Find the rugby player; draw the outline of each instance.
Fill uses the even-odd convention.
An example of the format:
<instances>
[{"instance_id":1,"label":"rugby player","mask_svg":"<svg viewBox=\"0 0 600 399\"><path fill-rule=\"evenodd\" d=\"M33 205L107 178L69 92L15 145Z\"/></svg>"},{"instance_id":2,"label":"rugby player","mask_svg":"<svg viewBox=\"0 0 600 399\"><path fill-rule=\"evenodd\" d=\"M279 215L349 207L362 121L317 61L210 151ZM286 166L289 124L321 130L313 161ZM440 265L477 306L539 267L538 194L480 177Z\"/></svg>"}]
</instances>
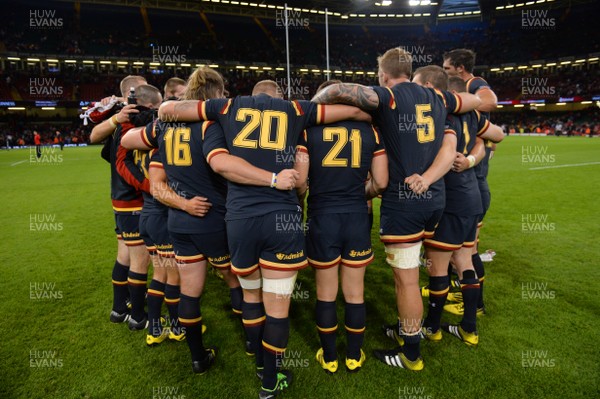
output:
<instances>
[{"instance_id":1,"label":"rugby player","mask_svg":"<svg viewBox=\"0 0 600 399\"><path fill-rule=\"evenodd\" d=\"M460 173L451 170L444 177L446 196L446 206L432 238L425 238L426 256L430 263L428 267L429 276L429 305L428 314L423 323L422 336L435 342L443 339L440 328L441 314L449 289L448 267L451 257L458 273L462 294L465 304L464 318L459 325L442 325L443 329L457 337L467 344L474 346L478 344L479 338L476 326L476 305L479 294L479 282L471 261L471 249L475 244L476 228L479 216L483 211L476 178L473 168ZM478 142L483 145L482 137L500 140L503 138L502 128L492 124L476 110L460 115L447 115L445 131L454 133L457 138L456 152L469 154ZM440 66L427 66L416 70L412 81L420 85L440 90L448 90L448 76ZM456 89L456 83L462 83L461 78L456 78L452 89ZM458 87L454 92L463 92L464 88Z\"/></svg>"},{"instance_id":2,"label":"rugby player","mask_svg":"<svg viewBox=\"0 0 600 399\"><path fill-rule=\"evenodd\" d=\"M180 124L151 123L143 129L132 130L125 138L125 145L131 148L159 148L161 163L150 163L150 176L153 183L153 196L170 206L168 220L168 230L172 240L181 279L181 291L179 305L179 322L184 326L191 354L193 371L202 375L212 366L216 357L216 349L203 346L200 301L206 276L207 260L222 273L230 288L232 308L235 313L242 313L242 292L236 276L230 272L230 260L224 223L226 185L225 180L211 171L202 154L202 124ZM189 99L222 97L224 90L222 77L215 71L209 68L198 68L189 78L184 97ZM166 186L167 179L171 187Z\"/></svg>"},{"instance_id":3,"label":"rugby player","mask_svg":"<svg viewBox=\"0 0 600 399\"><path fill-rule=\"evenodd\" d=\"M219 124L212 124L214 134L206 133L207 159L213 169L230 180L227 198L227 231L232 260L232 269L238 276L244 292L243 318L247 333L257 351L257 374L262 377L261 398L273 398L292 382L291 372L277 369L287 345L289 334L289 304L298 270L307 266L303 228L281 229L281 221L301 219L301 210L294 192L278 191L270 188L282 189L282 177L291 178L290 190L294 189L298 173L288 174L295 160L276 155L294 154L301 132L311 125L334 122L345 119L368 120L369 116L354 107L318 105L307 101L286 101L282 99L282 90L274 81L266 80L256 83L251 96L201 101L165 102L159 111L160 119L185 121L206 120L218 120ZM266 178L267 187L262 187L251 180L238 178L235 164L222 155L234 155L263 170L271 179ZM218 134L217 127L223 127L223 133Z\"/></svg>"},{"instance_id":4,"label":"rugby player","mask_svg":"<svg viewBox=\"0 0 600 399\"><path fill-rule=\"evenodd\" d=\"M128 307L129 296L128 277L131 259L129 248L143 244L139 238L139 213L143 201L138 191L133 188L118 174L116 162L120 146L119 142L124 131L120 127L122 123L130 125L129 116L138 112L133 105L127 105L119 113L114 115L95 126L90 135L90 143L98 143L108 138L107 144L109 152L108 159L111 166L111 195L115 217L117 241L117 257L114 264L112 273L113 295L113 304L109 320L114 323L127 322L131 316ZM145 79L139 76L128 76L120 82L121 95L125 97L132 86L135 90L141 85L147 83ZM124 228L127 237L123 237ZM96 119L98 123L102 119ZM144 259L138 259L141 263Z\"/></svg>"},{"instance_id":5,"label":"rugby player","mask_svg":"<svg viewBox=\"0 0 600 399\"><path fill-rule=\"evenodd\" d=\"M153 194L153 185L158 184L152 180L151 168L163 168L157 148L147 151L135 150L137 165L150 182L150 192L143 192L144 203L140 219L140 234L145 243L153 265L153 276L147 292L148 318L148 331L145 342L150 346L160 344L168 337L173 340L180 341L185 338L185 332L179 328L178 315L178 310L180 291L179 275L175 262L172 242L167 229L168 207L155 198ZM162 301L166 302L169 314L168 328L163 328L161 316Z\"/></svg>"},{"instance_id":6,"label":"rugby player","mask_svg":"<svg viewBox=\"0 0 600 399\"><path fill-rule=\"evenodd\" d=\"M164 100L177 100L183 98L186 88L186 81L180 78L174 77L167 80L164 87Z\"/></svg>"},{"instance_id":7,"label":"rugby player","mask_svg":"<svg viewBox=\"0 0 600 399\"><path fill-rule=\"evenodd\" d=\"M315 357L325 372L335 373L338 368L336 349L336 337L338 326L336 310L336 299L338 291L338 272L341 272L341 281L345 302L345 324L347 343L345 366L351 372L359 371L366 359L362 346L366 324L366 307L364 301L364 278L366 267L374 258L371 243L370 221L365 195L365 182L371 173L366 188L366 196L370 199L384 190L388 180L388 160L378 133L373 126L365 122L342 121L334 124L315 126L305 130L298 148L295 169L299 171L298 192L301 197L307 190L307 180L311 180L308 200L308 231L306 243L306 251L309 263L315 270L317 291L316 320L321 346ZM328 81L321 85L318 91L330 85L341 81Z\"/></svg>"},{"instance_id":8,"label":"rugby player","mask_svg":"<svg viewBox=\"0 0 600 399\"><path fill-rule=\"evenodd\" d=\"M466 91L473 94L477 94L481 99L483 103L476 109L489 119L489 113L497 108L497 97L489 85L483 78L474 76L472 72L475 64L476 54L470 49L456 49L443 54L443 67L450 76L458 76L466 82ZM482 161L475 166L475 171L477 178L483 206L483 212L478 224L476 245L472 249L472 262L478 275L480 286L480 292L478 302L478 310L480 314L486 313L483 298L485 274L484 266L478 251L479 233L483 223L483 219L491 204L491 195L487 181L487 176L489 168L489 162L495 144L488 140L485 144L485 156ZM459 154L454 163L454 168L465 168L470 164L466 156ZM460 303L455 305L447 305L446 310L456 314L462 314L462 307ZM471 153L467 155L477 155Z\"/></svg>"},{"instance_id":9,"label":"rugby player","mask_svg":"<svg viewBox=\"0 0 600 399\"><path fill-rule=\"evenodd\" d=\"M386 260L394 269L398 314L398 333L402 345L394 350L375 350L374 356L389 365L416 371L423 370L424 364L420 352L420 334L423 309L418 283L419 275L418 271L421 242L424 237L431 237L443 211L445 200L444 184L441 178L451 167L455 157L456 139L455 134L445 134L444 126L447 113L470 112L482 103L477 96L466 94L455 94L422 87L410 81L412 70L412 55L402 48L392 48L378 59L379 88L345 83L330 86L316 95L312 100L321 103L345 103L355 105L370 112L376 125L380 129L390 162L390 173L389 184L382 196L380 233L387 255Z\"/></svg>"}]
</instances>

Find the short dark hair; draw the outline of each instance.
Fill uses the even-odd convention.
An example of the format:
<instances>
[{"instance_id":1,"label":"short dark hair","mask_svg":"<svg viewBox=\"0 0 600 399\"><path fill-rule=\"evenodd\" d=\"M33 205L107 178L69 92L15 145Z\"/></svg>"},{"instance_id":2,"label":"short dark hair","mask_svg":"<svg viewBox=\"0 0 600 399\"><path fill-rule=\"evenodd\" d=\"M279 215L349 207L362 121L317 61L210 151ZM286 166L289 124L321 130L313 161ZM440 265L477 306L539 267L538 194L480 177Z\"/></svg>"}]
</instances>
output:
<instances>
[{"instance_id":1,"label":"short dark hair","mask_svg":"<svg viewBox=\"0 0 600 399\"><path fill-rule=\"evenodd\" d=\"M447 90L448 84L448 75L444 69L436 65L428 65L430 66L421 67L415 70L414 76L420 75L422 83L430 82L436 89L441 90Z\"/></svg>"},{"instance_id":2,"label":"short dark hair","mask_svg":"<svg viewBox=\"0 0 600 399\"><path fill-rule=\"evenodd\" d=\"M160 91L155 87L151 85L146 84L144 85L139 85L135 91L135 97L138 102L146 104L151 104L155 107L158 107L162 101L162 97Z\"/></svg>"},{"instance_id":3,"label":"short dark hair","mask_svg":"<svg viewBox=\"0 0 600 399\"><path fill-rule=\"evenodd\" d=\"M443 60L450 60L450 64L456 68L462 66L467 72L471 73L473 70L475 64L476 54L475 52L469 49L455 49L450 51L443 54Z\"/></svg>"},{"instance_id":4,"label":"short dark hair","mask_svg":"<svg viewBox=\"0 0 600 399\"><path fill-rule=\"evenodd\" d=\"M448 78L448 90L452 90L456 92L466 92L466 83L463 79L458 76L453 76Z\"/></svg>"}]
</instances>

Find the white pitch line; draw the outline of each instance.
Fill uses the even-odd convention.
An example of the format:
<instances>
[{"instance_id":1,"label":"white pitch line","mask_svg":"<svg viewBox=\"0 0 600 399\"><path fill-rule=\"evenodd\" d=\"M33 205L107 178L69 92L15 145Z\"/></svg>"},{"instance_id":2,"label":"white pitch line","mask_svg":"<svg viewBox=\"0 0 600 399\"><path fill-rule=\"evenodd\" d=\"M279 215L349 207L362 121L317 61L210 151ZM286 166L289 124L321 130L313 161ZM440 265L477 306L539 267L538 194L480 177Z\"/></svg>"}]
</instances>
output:
<instances>
[{"instance_id":1,"label":"white pitch line","mask_svg":"<svg viewBox=\"0 0 600 399\"><path fill-rule=\"evenodd\" d=\"M27 160L21 160L23 161L19 161L11 164L10 166L15 166L22 163L29 161Z\"/></svg>"},{"instance_id":2,"label":"white pitch line","mask_svg":"<svg viewBox=\"0 0 600 399\"><path fill-rule=\"evenodd\" d=\"M587 162L589 163L569 164L559 165L547 166L539 167L529 168L529 170L535 170L550 169L555 168L574 167L580 166L593 165L600 164L600 162Z\"/></svg>"}]
</instances>

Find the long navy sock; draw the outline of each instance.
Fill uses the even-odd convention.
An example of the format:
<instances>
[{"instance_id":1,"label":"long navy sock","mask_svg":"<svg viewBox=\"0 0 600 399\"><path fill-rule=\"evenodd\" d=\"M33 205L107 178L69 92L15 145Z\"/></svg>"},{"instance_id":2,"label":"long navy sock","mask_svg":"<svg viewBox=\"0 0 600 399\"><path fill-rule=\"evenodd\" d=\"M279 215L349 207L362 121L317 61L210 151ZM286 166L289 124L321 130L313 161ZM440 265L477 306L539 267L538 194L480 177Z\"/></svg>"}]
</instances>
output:
<instances>
[{"instance_id":1,"label":"long navy sock","mask_svg":"<svg viewBox=\"0 0 600 399\"><path fill-rule=\"evenodd\" d=\"M150 283L147 299L148 315L148 319L149 323L148 328L148 333L156 337L162 333L162 327L160 318L161 314L161 310L165 294L165 283L153 279Z\"/></svg>"},{"instance_id":2,"label":"long navy sock","mask_svg":"<svg viewBox=\"0 0 600 399\"><path fill-rule=\"evenodd\" d=\"M262 384L263 388L271 390L275 388L277 381L277 367L282 365L283 355L287 346L289 335L289 318L274 318L267 315L262 342L264 359L264 374Z\"/></svg>"},{"instance_id":3,"label":"long navy sock","mask_svg":"<svg viewBox=\"0 0 600 399\"><path fill-rule=\"evenodd\" d=\"M441 319L443 308L447 298L449 290L449 281L448 276L429 276L429 298L428 313L423 325L426 328L432 333L437 331L440 327Z\"/></svg>"},{"instance_id":4,"label":"long navy sock","mask_svg":"<svg viewBox=\"0 0 600 399\"><path fill-rule=\"evenodd\" d=\"M247 339L250 343L249 349L255 353L256 357L256 363L257 367L263 367L264 362L262 346L263 332L266 319L263 303L249 303L244 301L242 304L242 321Z\"/></svg>"},{"instance_id":5,"label":"long navy sock","mask_svg":"<svg viewBox=\"0 0 600 399\"><path fill-rule=\"evenodd\" d=\"M404 346L402 346L402 351L407 358L412 361L417 360L420 356L420 341L421 339L420 334L411 335L407 335L401 331L401 336L404 341Z\"/></svg>"},{"instance_id":6,"label":"long navy sock","mask_svg":"<svg viewBox=\"0 0 600 399\"><path fill-rule=\"evenodd\" d=\"M479 280L480 288L480 295L479 295L477 308L480 309L484 307L483 293L485 276L485 270L484 265L480 257L479 253L472 254L472 262L476 273Z\"/></svg>"},{"instance_id":7,"label":"long navy sock","mask_svg":"<svg viewBox=\"0 0 600 399\"><path fill-rule=\"evenodd\" d=\"M165 303L166 303L169 315L169 319L167 324L172 329L173 333L178 335L180 334L179 315L178 311L180 300L180 285L175 285L167 284L165 290Z\"/></svg>"},{"instance_id":8,"label":"long navy sock","mask_svg":"<svg viewBox=\"0 0 600 399\"><path fill-rule=\"evenodd\" d=\"M179 322L181 326L185 327L186 331L186 341L191 353L192 361L201 361L207 356L202 339L202 320L200 304L200 297L192 297L181 294L180 299L178 312L179 314Z\"/></svg>"},{"instance_id":9,"label":"long navy sock","mask_svg":"<svg viewBox=\"0 0 600 399\"><path fill-rule=\"evenodd\" d=\"M129 266L122 265L116 260L112 272L113 296L113 305L112 310L118 313L122 313L127 311L127 306L126 302L129 295L129 291L127 279L129 270Z\"/></svg>"},{"instance_id":10,"label":"long navy sock","mask_svg":"<svg viewBox=\"0 0 600 399\"><path fill-rule=\"evenodd\" d=\"M147 277L147 273L143 274L130 271L129 269L128 278L128 282L130 298L132 307L131 310L131 318L138 322L142 321L145 316L144 305L146 291Z\"/></svg>"},{"instance_id":11,"label":"long navy sock","mask_svg":"<svg viewBox=\"0 0 600 399\"><path fill-rule=\"evenodd\" d=\"M356 360L360 360L360 352L364 339L364 335L366 328L366 307L365 303L355 304L346 303L345 308L345 324L347 340L347 358Z\"/></svg>"},{"instance_id":12,"label":"long navy sock","mask_svg":"<svg viewBox=\"0 0 600 399\"><path fill-rule=\"evenodd\" d=\"M336 301L330 302L317 300L316 305L316 320L319 337L324 353L324 360L328 363L337 359L336 346L337 327L338 327L336 308Z\"/></svg>"},{"instance_id":13,"label":"long navy sock","mask_svg":"<svg viewBox=\"0 0 600 399\"><path fill-rule=\"evenodd\" d=\"M476 331L476 320L477 304L479 296L479 281L477 278L474 270L465 270L463 273L463 277L461 281L461 290L463 295L464 309L464 314L460 324L463 330L467 332L472 332Z\"/></svg>"},{"instance_id":14,"label":"long navy sock","mask_svg":"<svg viewBox=\"0 0 600 399\"><path fill-rule=\"evenodd\" d=\"M230 288L230 293L231 305L233 313L237 315L241 315L242 313L243 292L241 287L238 287L234 288Z\"/></svg>"}]
</instances>

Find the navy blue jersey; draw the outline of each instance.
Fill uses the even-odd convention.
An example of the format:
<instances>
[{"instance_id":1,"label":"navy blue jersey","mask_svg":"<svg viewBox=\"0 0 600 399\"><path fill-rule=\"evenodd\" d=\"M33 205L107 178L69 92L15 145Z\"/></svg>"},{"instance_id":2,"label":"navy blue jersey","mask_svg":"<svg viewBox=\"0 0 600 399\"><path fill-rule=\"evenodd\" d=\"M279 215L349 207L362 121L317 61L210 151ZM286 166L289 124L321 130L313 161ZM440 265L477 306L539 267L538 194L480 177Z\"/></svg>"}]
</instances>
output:
<instances>
[{"instance_id":1,"label":"navy blue jersey","mask_svg":"<svg viewBox=\"0 0 600 399\"><path fill-rule=\"evenodd\" d=\"M431 211L444 208L445 203L444 184L442 179L431 184L428 191L419 195L412 192L404 180L415 173L422 175L432 164L442 145L443 137L446 132L444 128L447 114L458 111L460 107L460 98L452 93L423 87L411 82L396 84L393 88L373 87L379 98L379 107L372 114L375 124L379 127L389 159L389 184L382 196L382 209L409 211Z\"/></svg>"},{"instance_id":2,"label":"navy blue jersey","mask_svg":"<svg viewBox=\"0 0 600 399\"><path fill-rule=\"evenodd\" d=\"M157 147L148 151L140 150L134 150L134 160L140 171L144 174L145 178L149 180L149 169L152 164L160 164L160 158ZM167 212L168 208L163 204L152 196L150 192L142 191L144 202L142 212L144 214L164 214Z\"/></svg>"},{"instance_id":3,"label":"navy blue jersey","mask_svg":"<svg viewBox=\"0 0 600 399\"><path fill-rule=\"evenodd\" d=\"M474 169L468 169L459 173L450 170L444 177L446 193L446 206L443 212L461 216L468 216L479 215L483 213L482 203L477 180ZM476 142L476 137L486 131L489 126L489 121L477 111L472 111L461 115L448 115L446 121L446 129L454 131L457 136L457 151L467 155L473 148Z\"/></svg>"},{"instance_id":4,"label":"navy blue jersey","mask_svg":"<svg viewBox=\"0 0 600 399\"><path fill-rule=\"evenodd\" d=\"M227 193L226 180L212 171L203 154L203 130L207 128L208 123L169 124L160 122L155 126L155 134L159 147L160 159L168 178L169 186L179 195L188 199L198 196L206 197L212 206L204 217L193 216L182 210L169 208L169 220L168 225L169 231L180 233L204 233L220 231L224 230L225 200Z\"/></svg>"},{"instance_id":5,"label":"navy blue jersey","mask_svg":"<svg viewBox=\"0 0 600 399\"><path fill-rule=\"evenodd\" d=\"M157 133L158 135L157 128L157 124L162 123L159 119L155 119L155 120L147 124L140 133L141 138L145 145L151 148L159 148ZM164 132L164 128L162 131Z\"/></svg>"},{"instance_id":6,"label":"navy blue jersey","mask_svg":"<svg viewBox=\"0 0 600 399\"><path fill-rule=\"evenodd\" d=\"M211 139L211 144L207 148L207 158L219 151L226 151L247 161L256 167L276 173L284 169L293 168L296 149L301 132L306 128L322 122L324 115L324 106L305 101L288 101L260 94L255 96L240 96L233 99L212 99L199 103L198 109L201 119L217 120L223 129L224 141L219 139L216 133L212 138L207 134L207 141ZM228 186L227 207L227 220L232 220L259 216L278 210L298 210L299 206L295 190L287 191L275 190L271 188L237 184L230 181Z\"/></svg>"},{"instance_id":7,"label":"navy blue jersey","mask_svg":"<svg viewBox=\"0 0 600 399\"><path fill-rule=\"evenodd\" d=\"M491 151L491 147L492 143L490 141L486 141L486 155L482 161L477 165L476 164L475 170L479 185L480 190L488 192L489 188L487 181L487 177L489 168L489 158ZM483 88L487 88L491 90L491 88L487 82L483 78L479 77L473 77L466 82L467 91L472 94L475 94L479 89ZM483 112L481 113L489 119L491 113L487 112Z\"/></svg>"},{"instance_id":8,"label":"navy blue jersey","mask_svg":"<svg viewBox=\"0 0 600 399\"><path fill-rule=\"evenodd\" d=\"M482 89L483 88L491 89L490 85L483 78L479 77L474 77L469 79L466 83L466 88L468 93L472 94L476 94L478 90ZM490 113L488 112L483 112L483 113L489 120Z\"/></svg>"},{"instance_id":9,"label":"navy blue jersey","mask_svg":"<svg viewBox=\"0 0 600 399\"><path fill-rule=\"evenodd\" d=\"M308 201L308 216L329 213L367 213L367 207L365 199L365 184L373 157L386 154L377 132L369 123L346 121L335 124L311 127L304 132L297 150L309 154L309 175L310 187Z\"/></svg>"},{"instance_id":10,"label":"navy blue jersey","mask_svg":"<svg viewBox=\"0 0 600 399\"><path fill-rule=\"evenodd\" d=\"M115 212L132 212L141 210L143 203L142 190L149 190L148 182L144 175L136 165L134 157L134 151L126 149L120 145L121 139L126 132L134 126L130 124L120 124L114 131L111 139L110 154L111 176L111 196L113 208Z\"/></svg>"},{"instance_id":11,"label":"navy blue jersey","mask_svg":"<svg viewBox=\"0 0 600 399\"><path fill-rule=\"evenodd\" d=\"M479 186L480 191L485 192L489 192L489 186L487 182L487 177L489 169L489 160L492 150L493 143L489 140L485 140L485 147L486 155L479 164L474 167Z\"/></svg>"}]
</instances>

